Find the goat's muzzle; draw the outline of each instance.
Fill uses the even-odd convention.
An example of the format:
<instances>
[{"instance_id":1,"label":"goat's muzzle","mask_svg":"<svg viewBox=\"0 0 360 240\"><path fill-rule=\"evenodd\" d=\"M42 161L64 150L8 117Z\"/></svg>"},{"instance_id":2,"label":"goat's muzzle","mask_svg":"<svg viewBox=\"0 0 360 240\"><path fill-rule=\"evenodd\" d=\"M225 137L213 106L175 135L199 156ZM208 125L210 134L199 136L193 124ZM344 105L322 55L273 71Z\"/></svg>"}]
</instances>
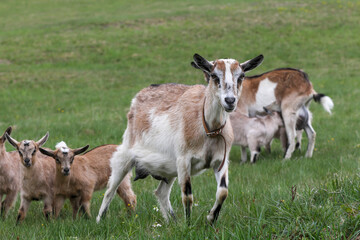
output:
<instances>
[{"instance_id":1,"label":"goat's muzzle","mask_svg":"<svg viewBox=\"0 0 360 240\"><path fill-rule=\"evenodd\" d=\"M70 169L68 168L64 168L63 170L63 174L64 176L68 176L70 173Z\"/></svg>"}]
</instances>

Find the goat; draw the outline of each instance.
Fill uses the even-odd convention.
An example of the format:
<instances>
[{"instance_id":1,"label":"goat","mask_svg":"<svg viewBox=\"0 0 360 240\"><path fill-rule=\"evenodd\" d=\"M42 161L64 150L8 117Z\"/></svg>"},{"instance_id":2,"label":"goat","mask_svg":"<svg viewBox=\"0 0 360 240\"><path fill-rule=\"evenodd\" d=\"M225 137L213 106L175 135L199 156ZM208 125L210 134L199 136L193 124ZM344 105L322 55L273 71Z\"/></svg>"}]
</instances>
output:
<instances>
[{"instance_id":1,"label":"goat","mask_svg":"<svg viewBox=\"0 0 360 240\"><path fill-rule=\"evenodd\" d=\"M234 133L234 140L233 145L237 145L241 146L241 159L243 163L247 161L247 156L246 147L250 147L249 148L251 155L250 162L255 163L257 159L260 152L260 147L269 145L273 138L283 125L283 121L279 113L271 111L266 110L268 115L264 116L260 116L251 118L239 112L233 112L230 116L231 123Z\"/></svg>"},{"instance_id":2,"label":"goat","mask_svg":"<svg viewBox=\"0 0 360 240\"><path fill-rule=\"evenodd\" d=\"M289 159L295 149L296 122L302 105L308 108L312 99L321 104L326 111L330 113L334 105L330 97L324 95L316 92L308 78L307 74L301 70L289 68L285 68L281 69L277 69L255 76L246 77L243 82L241 95L238 103L238 107L237 111L246 115L255 116L255 112L263 112L263 108L275 101L281 111L286 131L287 137L289 143L285 155L285 159Z\"/></svg>"},{"instance_id":3,"label":"goat","mask_svg":"<svg viewBox=\"0 0 360 240\"><path fill-rule=\"evenodd\" d=\"M20 207L18 212L17 223L22 222L25 218L30 205L31 201L38 200L42 200L44 204L43 212L46 219L49 220L49 217L53 209L53 198L54 194L53 191L55 171L55 163L46 156L42 154L38 151L40 146L42 146L47 140L50 134L48 133L36 142L32 140L24 140L20 142L9 136L9 134L5 133L6 137L11 145L16 148L20 156L20 160L22 164L21 171L22 178L21 183L21 191L20 189L21 202Z\"/></svg>"},{"instance_id":4,"label":"goat","mask_svg":"<svg viewBox=\"0 0 360 240\"><path fill-rule=\"evenodd\" d=\"M55 200L54 199L55 218L57 218L64 203L67 198L70 199L73 210L73 219L75 219L80 208L89 219L91 217L90 208L90 202L94 191L97 191L105 188L111 173L110 162L109 160L116 149L117 145L103 145L95 148L82 155L77 155L84 152L88 149L89 145L81 148L73 149L69 148L65 142L61 142L56 145L56 150L40 148L40 152L55 159L56 165L56 170L54 190ZM124 201L126 206L130 209L134 209L136 204L136 197L132 190L130 181L131 173L129 173L124 179L117 190L117 192Z\"/></svg>"},{"instance_id":5,"label":"goat","mask_svg":"<svg viewBox=\"0 0 360 240\"><path fill-rule=\"evenodd\" d=\"M10 152L6 152L5 144L6 140L6 132L9 136L11 134L12 128L8 127L5 132L0 138L0 201L1 217L5 218L9 210L13 205L16 200L17 194L19 192L21 184L20 165L20 161L17 159L19 158L17 152L14 151ZM4 194L6 197L2 201Z\"/></svg>"},{"instance_id":6,"label":"goat","mask_svg":"<svg viewBox=\"0 0 360 240\"><path fill-rule=\"evenodd\" d=\"M161 211L166 221L168 221L169 216L175 217L169 198L170 191L177 176L181 188L182 198L186 219L190 221L191 210L193 199L191 185L191 176L202 172L213 167L217 183L216 201L207 217L208 221L213 222L217 219L222 205L228 194L228 165L229 149L225 146L231 146L233 139L233 133L229 119L229 113L235 110L240 92L241 83L245 73L259 65L263 59L261 55L242 64L233 59L220 59L211 63L196 53L191 65L202 70L208 82L208 86L200 85L191 86L179 84L172 84L152 85L140 91L132 101L130 109L127 115L128 123L123 136L123 142L118 148L111 159L112 173L97 218L97 223L105 215L117 187L125 175L134 167L141 173L141 179L150 174L161 181L155 193L159 202Z\"/></svg>"},{"instance_id":7,"label":"goat","mask_svg":"<svg viewBox=\"0 0 360 240\"><path fill-rule=\"evenodd\" d=\"M316 133L312 126L312 114L308 108L303 105L299 110L298 113L298 117L296 123L296 149L301 149L301 145L302 133L304 129L308 139L308 141L307 150L305 156L306 157L311 158L312 156L315 144ZM281 128L275 136L275 137L280 139L283 148L285 153L288 144L288 140L286 134L285 128ZM266 107L268 109L274 111L280 111L280 110L279 106L273 103ZM270 152L270 142L266 147L269 152Z\"/></svg>"}]
</instances>

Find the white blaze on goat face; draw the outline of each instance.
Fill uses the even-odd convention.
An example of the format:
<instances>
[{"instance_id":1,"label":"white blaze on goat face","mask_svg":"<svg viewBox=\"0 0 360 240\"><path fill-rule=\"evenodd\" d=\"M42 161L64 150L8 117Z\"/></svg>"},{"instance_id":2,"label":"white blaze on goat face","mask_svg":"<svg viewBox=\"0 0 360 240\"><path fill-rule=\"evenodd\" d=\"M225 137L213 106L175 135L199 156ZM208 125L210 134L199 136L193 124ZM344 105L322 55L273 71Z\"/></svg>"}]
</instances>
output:
<instances>
[{"instance_id":1,"label":"white blaze on goat face","mask_svg":"<svg viewBox=\"0 0 360 240\"><path fill-rule=\"evenodd\" d=\"M214 61L214 68L212 74L210 75L215 84L219 89L215 95L220 99L221 104L227 112L231 112L231 111L235 110L239 96L240 92L238 87L239 87L238 81L241 81L241 78L244 74L239 64L236 60L232 59L222 59Z\"/></svg>"}]
</instances>

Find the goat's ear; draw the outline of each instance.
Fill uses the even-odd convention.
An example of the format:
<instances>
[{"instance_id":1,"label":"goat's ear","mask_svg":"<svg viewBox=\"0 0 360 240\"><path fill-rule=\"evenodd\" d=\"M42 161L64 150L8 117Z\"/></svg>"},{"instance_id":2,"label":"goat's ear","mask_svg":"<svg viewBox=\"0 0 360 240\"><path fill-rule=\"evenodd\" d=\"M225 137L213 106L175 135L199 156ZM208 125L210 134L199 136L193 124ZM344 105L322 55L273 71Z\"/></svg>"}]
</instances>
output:
<instances>
[{"instance_id":1,"label":"goat's ear","mask_svg":"<svg viewBox=\"0 0 360 240\"><path fill-rule=\"evenodd\" d=\"M208 73L204 71L203 70L205 78L208 83L210 79L210 77L209 73ZM200 69L201 70L199 66L198 65L197 66L195 62L191 62L191 66L197 69Z\"/></svg>"},{"instance_id":2,"label":"goat's ear","mask_svg":"<svg viewBox=\"0 0 360 240\"><path fill-rule=\"evenodd\" d=\"M0 140L3 144L7 139L6 137L6 133L9 135L11 135L12 129L11 125L10 127L8 127L2 136Z\"/></svg>"},{"instance_id":3,"label":"goat's ear","mask_svg":"<svg viewBox=\"0 0 360 240\"><path fill-rule=\"evenodd\" d=\"M42 154L49 156L53 158L55 158L55 151L51 150L52 149L44 148L40 147L39 149Z\"/></svg>"},{"instance_id":4,"label":"goat's ear","mask_svg":"<svg viewBox=\"0 0 360 240\"><path fill-rule=\"evenodd\" d=\"M8 140L11 145L17 149L19 148L19 142L14 139L11 137L10 136L6 131L5 134L7 140Z\"/></svg>"},{"instance_id":5,"label":"goat's ear","mask_svg":"<svg viewBox=\"0 0 360 240\"><path fill-rule=\"evenodd\" d=\"M251 70L255 68L261 64L264 58L262 54L252 59L240 64L240 65L244 72L250 71Z\"/></svg>"},{"instance_id":6,"label":"goat's ear","mask_svg":"<svg viewBox=\"0 0 360 240\"><path fill-rule=\"evenodd\" d=\"M195 61L191 63L192 66L198 69L200 69L209 75L211 73L213 66L210 62L198 54L194 54L193 58L194 60Z\"/></svg>"},{"instance_id":7,"label":"goat's ear","mask_svg":"<svg viewBox=\"0 0 360 240\"><path fill-rule=\"evenodd\" d=\"M49 132L47 132L41 139L36 142L36 143L39 147L45 144L48 139L49 135Z\"/></svg>"},{"instance_id":8,"label":"goat's ear","mask_svg":"<svg viewBox=\"0 0 360 240\"><path fill-rule=\"evenodd\" d=\"M73 150L74 155L77 155L82 153L86 151L89 147L89 145L86 145L85 147L74 149Z\"/></svg>"}]
</instances>

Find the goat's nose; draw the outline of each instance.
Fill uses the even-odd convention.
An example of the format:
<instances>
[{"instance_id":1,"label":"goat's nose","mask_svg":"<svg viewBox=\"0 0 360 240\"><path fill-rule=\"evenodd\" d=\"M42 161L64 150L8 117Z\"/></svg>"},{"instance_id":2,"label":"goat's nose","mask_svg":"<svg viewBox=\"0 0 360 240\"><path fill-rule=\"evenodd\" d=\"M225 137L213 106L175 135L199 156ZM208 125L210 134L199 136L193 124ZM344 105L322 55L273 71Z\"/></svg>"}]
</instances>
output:
<instances>
[{"instance_id":1,"label":"goat's nose","mask_svg":"<svg viewBox=\"0 0 360 240\"><path fill-rule=\"evenodd\" d=\"M24 161L27 165L30 161L30 159L29 158L25 158Z\"/></svg>"},{"instance_id":2,"label":"goat's nose","mask_svg":"<svg viewBox=\"0 0 360 240\"><path fill-rule=\"evenodd\" d=\"M64 173L69 173L70 169L68 168L64 168Z\"/></svg>"},{"instance_id":3,"label":"goat's nose","mask_svg":"<svg viewBox=\"0 0 360 240\"><path fill-rule=\"evenodd\" d=\"M235 102L235 98L233 97L226 97L225 100L226 103L229 104L233 104Z\"/></svg>"}]
</instances>

